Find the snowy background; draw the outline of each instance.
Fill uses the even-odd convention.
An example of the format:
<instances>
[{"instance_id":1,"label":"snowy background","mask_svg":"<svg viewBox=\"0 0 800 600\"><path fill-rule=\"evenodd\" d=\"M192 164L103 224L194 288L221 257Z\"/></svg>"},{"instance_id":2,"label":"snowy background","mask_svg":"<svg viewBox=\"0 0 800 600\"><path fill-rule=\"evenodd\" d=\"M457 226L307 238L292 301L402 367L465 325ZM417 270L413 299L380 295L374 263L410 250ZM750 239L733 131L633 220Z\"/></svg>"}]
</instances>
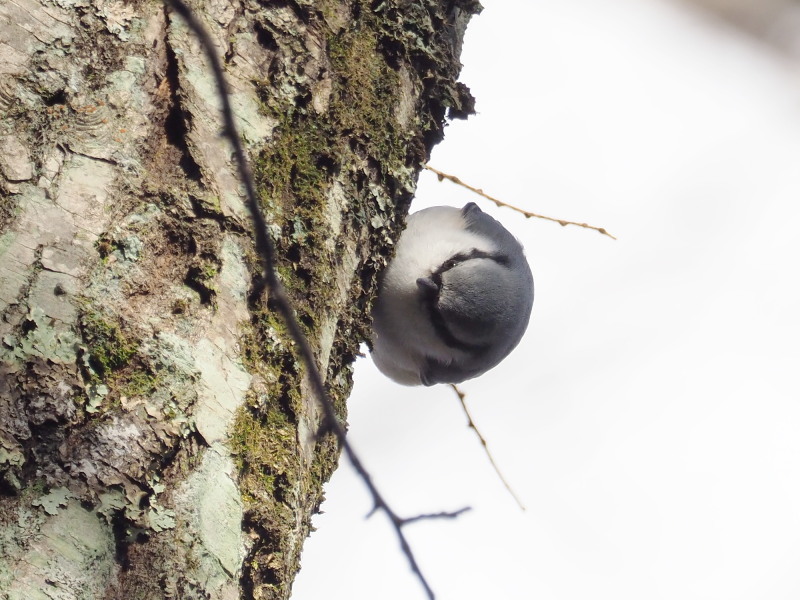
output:
<instances>
[{"instance_id":1,"label":"snowy background","mask_svg":"<svg viewBox=\"0 0 800 600\"><path fill-rule=\"evenodd\" d=\"M534 220L492 206L463 189L423 172L414 209L474 201L504 223L524 244L537 282L533 316L526 337L510 358L486 375L461 386L499 465L528 508L522 513L494 475L450 388L402 388L379 374L368 358L359 360L350 408L350 438L393 507L404 516L470 505L474 509L457 520L419 523L406 529L424 571L440 600L797 600L800 596L800 89L798 61L683 5L654 0L484 0L485 10L468 28L462 77L477 99L478 116L451 125L430 163L527 210L604 227L619 238L617 242L592 231ZM425 598L382 514L364 521L371 499L346 463L330 482L317 531L308 540L292 600L411 600Z\"/></svg>"}]
</instances>

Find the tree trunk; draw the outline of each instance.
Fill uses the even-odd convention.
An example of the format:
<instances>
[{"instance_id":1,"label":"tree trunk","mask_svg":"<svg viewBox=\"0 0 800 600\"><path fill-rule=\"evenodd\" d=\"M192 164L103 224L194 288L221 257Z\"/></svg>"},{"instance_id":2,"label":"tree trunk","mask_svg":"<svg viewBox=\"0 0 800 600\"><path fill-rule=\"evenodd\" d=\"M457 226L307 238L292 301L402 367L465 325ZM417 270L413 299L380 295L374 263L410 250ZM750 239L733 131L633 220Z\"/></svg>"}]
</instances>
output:
<instances>
[{"instance_id":1,"label":"tree trunk","mask_svg":"<svg viewBox=\"0 0 800 600\"><path fill-rule=\"evenodd\" d=\"M0 0L0 549L1 597L31 599L288 598L304 539L340 452L332 436L315 436L321 419L284 326L266 299L249 293L259 271L247 214L227 142L220 135L219 101L200 47L183 22L157 2L114 0ZM408 208L421 164L442 136L445 114L464 116L473 110L469 91L457 81L461 40L469 17L481 8L476 0L196 0L193 8L209 30L225 63L240 131L250 154L263 207L279 252L278 270L311 343L341 419L351 384L351 363L366 337L377 275L386 264Z\"/></svg>"}]
</instances>

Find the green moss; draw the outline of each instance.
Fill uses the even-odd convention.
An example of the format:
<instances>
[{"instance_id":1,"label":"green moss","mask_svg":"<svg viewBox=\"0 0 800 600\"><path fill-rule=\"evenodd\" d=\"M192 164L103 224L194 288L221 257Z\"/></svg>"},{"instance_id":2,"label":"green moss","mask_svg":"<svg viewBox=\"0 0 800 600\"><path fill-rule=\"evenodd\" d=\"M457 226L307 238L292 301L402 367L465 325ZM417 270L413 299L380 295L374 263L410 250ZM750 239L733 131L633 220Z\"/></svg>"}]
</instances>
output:
<instances>
[{"instance_id":1,"label":"green moss","mask_svg":"<svg viewBox=\"0 0 800 600\"><path fill-rule=\"evenodd\" d=\"M203 265L200 271L202 277L207 280L214 278L219 273L215 265L208 263Z\"/></svg>"},{"instance_id":2,"label":"green moss","mask_svg":"<svg viewBox=\"0 0 800 600\"><path fill-rule=\"evenodd\" d=\"M320 314L335 301L336 292L329 271L336 266L338 259L332 244L330 226L327 197L333 180L351 182L352 188L343 192L353 199L348 217L355 221L354 226L379 228L383 237L393 221L394 208L388 197L379 197L375 203L363 204L366 194L354 177L337 177L338 169L358 167L344 165L341 158L355 154L375 160L382 170L386 188L398 190L401 200L413 186L409 164L417 164L418 145L410 143L419 133L417 127L402 127L397 121L399 73L389 61L380 41L387 37L381 19L375 16L368 2L363 2L360 20L344 21L338 17L332 3L315 3L328 23L340 22L341 26L328 30L327 46L331 69L331 91L325 112L313 107L301 73L293 80L291 70L282 75L282 89L293 90L295 94L275 95L273 82L264 82L263 111L278 123L269 142L255 160L254 169L261 201L275 241L278 273L285 286L302 325L313 342ZM255 328L275 329L274 323L254 319Z\"/></svg>"},{"instance_id":3,"label":"green moss","mask_svg":"<svg viewBox=\"0 0 800 600\"><path fill-rule=\"evenodd\" d=\"M275 207L280 211L291 208L307 211L323 197L329 183L325 165L331 161L331 150L332 139L329 131L318 121L301 116L292 117L290 113L279 113L281 123L278 128L278 134L269 147L259 158L257 173L263 200L270 207Z\"/></svg>"},{"instance_id":4,"label":"green moss","mask_svg":"<svg viewBox=\"0 0 800 600\"><path fill-rule=\"evenodd\" d=\"M285 325L278 314L266 307L252 308L252 325L242 328L241 340L243 361L246 367L252 372L259 372L269 380L274 381L279 378L276 374L265 375L263 372L273 359L280 361L280 355L287 352L289 336Z\"/></svg>"},{"instance_id":5,"label":"green moss","mask_svg":"<svg viewBox=\"0 0 800 600\"><path fill-rule=\"evenodd\" d=\"M360 20L344 20L333 11L325 14L326 22L339 22L342 26L328 31L327 45L331 82L330 96L313 101L300 72L295 79L291 68L279 75L281 85L265 81L263 111L277 124L268 142L253 163L261 203L276 246L276 269L309 342L316 347L320 326L334 310L341 317L341 291L332 282L341 261L336 239L352 240L353 230L366 233L357 240L368 244L367 235L383 240L396 221L395 203L407 202L413 183L414 165L419 164L419 126L397 122L401 73L389 62L381 44L383 34L369 4L364 1ZM285 570L297 550L280 545L298 526L296 510L313 510L321 499L321 487L334 470L339 452L338 441L330 434L317 440L310 466L301 452L295 416L305 411L300 389L303 369L280 316L269 303L253 302L250 307L252 319L241 336L245 364L256 382L245 407L239 409L231 431L231 447L236 459L248 526L261 534L259 548L251 554L249 569L265 571L260 580L283 582L289 577ZM326 380L338 414L346 414L345 401L351 386L348 363L357 351L358 333L350 333L366 312L357 299L363 280L356 278L352 292L353 306L340 320L341 335L347 337L346 350L334 349ZM344 211L335 231L331 231L330 204L329 198L346 197ZM245 255L251 272L259 273L261 260L252 250ZM365 282L365 296L375 285ZM276 87L290 93L275 94Z\"/></svg>"},{"instance_id":6,"label":"green moss","mask_svg":"<svg viewBox=\"0 0 800 600\"><path fill-rule=\"evenodd\" d=\"M161 382L161 377L144 370L134 370L120 378L119 392L127 396L144 396L149 394L156 390Z\"/></svg>"},{"instance_id":7,"label":"green moss","mask_svg":"<svg viewBox=\"0 0 800 600\"><path fill-rule=\"evenodd\" d=\"M287 493L286 487L301 475L300 466L295 458L296 446L296 436L295 427L281 409L274 407L269 409L261 416L249 407L241 407L238 412L232 430L231 445L241 476L240 484L244 498L251 498L255 502L263 502L268 499Z\"/></svg>"},{"instance_id":8,"label":"green moss","mask_svg":"<svg viewBox=\"0 0 800 600\"><path fill-rule=\"evenodd\" d=\"M118 407L123 396L151 396L163 383L163 374L155 374L142 362L142 357L138 356L141 346L140 341L124 331L122 324L99 312L86 310L81 314L80 321L84 342L89 352L86 376L88 384L87 389L86 410L90 413L104 414Z\"/></svg>"},{"instance_id":9,"label":"green moss","mask_svg":"<svg viewBox=\"0 0 800 600\"><path fill-rule=\"evenodd\" d=\"M346 415L345 401L352 384L350 365L369 327L366 318L378 275L396 238L415 185L415 175L433 143L441 136L446 106L456 106L453 51L445 6L434 3L407 3L355 0L345 9L330 0L301 1L295 6L310 30L325 34L325 60L287 60L263 83L262 106L274 129L253 164L263 210L276 246L276 269L312 347L318 347L319 326L335 316L337 330L325 380L338 415ZM329 479L339 453L338 441L330 434L315 440L311 465L299 440L297 416L306 410L300 393L303 370L284 325L274 308L257 299L249 304L252 318L241 337L246 367L254 379L247 406L238 411L231 433L245 507L245 529L258 535L241 578L269 588L269 597L286 597L285 588L292 576L297 549L286 544L310 525L305 519L321 499L321 484ZM342 308L341 282L334 280L342 265L341 247L355 241L359 245L346 307ZM304 32L277 25L269 29L279 52L303 50ZM253 276L261 271L261 260L250 247L244 255ZM325 81L314 80L320 65L325 71Z\"/></svg>"},{"instance_id":10,"label":"green moss","mask_svg":"<svg viewBox=\"0 0 800 600\"><path fill-rule=\"evenodd\" d=\"M329 56L336 76L331 105L331 119L344 129L352 131L353 138L363 144L371 156L380 157L387 171L392 171L404 163L410 134L401 134L398 129L395 114L399 76L397 72L387 64L386 59L378 49L378 35L366 20L366 24L356 23L354 27L333 35L329 39Z\"/></svg>"},{"instance_id":11,"label":"green moss","mask_svg":"<svg viewBox=\"0 0 800 600\"><path fill-rule=\"evenodd\" d=\"M89 350L91 367L101 376L106 375L125 366L137 352L140 343L123 333L119 323L97 312L84 312L81 316L81 323L84 340Z\"/></svg>"},{"instance_id":12,"label":"green moss","mask_svg":"<svg viewBox=\"0 0 800 600\"><path fill-rule=\"evenodd\" d=\"M313 236L327 221L316 213L321 206L333 174L338 167L337 158L351 151L343 145L347 143L360 145L368 155L380 161L387 173L404 168L408 154L408 143L415 134L399 127L395 116L398 99L399 75L379 49L378 19L371 15L372 10L365 6L363 19L350 23L351 27L328 33L328 53L332 70L332 90L327 113L317 114L293 97L281 100L266 90L263 110L278 122L273 139L257 160L255 169L263 202L274 223L286 215L292 215L294 230L287 233L296 237Z\"/></svg>"},{"instance_id":13,"label":"green moss","mask_svg":"<svg viewBox=\"0 0 800 600\"><path fill-rule=\"evenodd\" d=\"M267 220L274 225L278 275L285 286L302 327L314 345L321 314L334 302L336 293L330 273L339 260L331 246L326 197L344 156L365 155L378 161L387 177L398 171L409 172L409 140L418 133L414 126L405 131L397 122L396 114L400 76L380 48L380 22L365 3L361 18L329 32L327 43L333 85L326 111L319 113L296 97L278 97L266 82L263 110L278 123L268 144L255 161L254 172ZM252 323L243 336L245 363L251 371L259 373L269 389L258 396L267 400L255 402L239 416L233 429L234 442L244 475L245 497L260 498L259 489L280 489L282 478L293 478L290 470L282 470L287 456L297 457L297 441L288 423L284 440L281 419L292 418L300 408L298 385L302 371L283 322L273 309L252 307ZM384 210L384 204L359 206L354 199L366 197L363 191L351 189L353 218L367 222L374 210ZM338 20L331 3L316 4L329 23ZM320 445L320 456L329 461L339 451L334 443ZM344 377L336 407L344 414L344 399L350 384ZM248 261L253 272L259 271L259 259L253 255ZM326 480L330 472L312 472L314 481ZM304 90L299 80L283 89L297 89L301 98ZM387 202L385 210L394 210Z\"/></svg>"}]
</instances>

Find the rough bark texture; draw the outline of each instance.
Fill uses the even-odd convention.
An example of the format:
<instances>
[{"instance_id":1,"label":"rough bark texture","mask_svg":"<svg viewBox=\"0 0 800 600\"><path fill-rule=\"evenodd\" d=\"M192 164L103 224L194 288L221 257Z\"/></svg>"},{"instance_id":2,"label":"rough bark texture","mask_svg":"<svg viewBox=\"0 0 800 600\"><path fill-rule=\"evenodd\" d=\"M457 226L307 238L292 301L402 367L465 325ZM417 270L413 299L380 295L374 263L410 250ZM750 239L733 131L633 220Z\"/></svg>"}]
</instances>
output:
<instances>
[{"instance_id":1,"label":"rough bark texture","mask_svg":"<svg viewBox=\"0 0 800 600\"><path fill-rule=\"evenodd\" d=\"M219 134L218 100L199 47L184 24L155 0L3 0L0 4L0 578L1 597L33 599L288 598L300 551L339 453L333 438L315 436L320 418L285 330L266 300L249 295L257 270L248 220L226 142ZM280 253L279 270L310 339L342 420L351 383L350 365L368 331L368 315L378 276L403 223L421 163L442 135L445 112L462 117L473 110L469 91L457 81L461 40L469 17L480 9L475 0L197 0L193 6L210 31L225 62L240 130L251 155L264 208Z\"/></svg>"}]
</instances>

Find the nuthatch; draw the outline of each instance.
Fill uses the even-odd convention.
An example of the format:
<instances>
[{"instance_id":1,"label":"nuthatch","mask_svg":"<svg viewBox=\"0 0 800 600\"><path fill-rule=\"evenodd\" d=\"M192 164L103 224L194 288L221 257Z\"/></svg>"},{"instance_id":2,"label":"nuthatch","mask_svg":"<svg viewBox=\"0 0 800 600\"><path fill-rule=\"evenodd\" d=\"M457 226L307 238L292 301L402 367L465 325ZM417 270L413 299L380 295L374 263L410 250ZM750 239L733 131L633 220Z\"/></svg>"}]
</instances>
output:
<instances>
[{"instance_id":1,"label":"nuthatch","mask_svg":"<svg viewBox=\"0 0 800 600\"><path fill-rule=\"evenodd\" d=\"M461 209L443 206L429 208L410 215L396 248L396 255L384 272L373 314L372 358L379 369L396 382L406 385L457 383L480 375L494 367L516 347L528 325L533 302L533 278L521 245L500 223L485 213L474 203L469 203Z\"/></svg>"}]
</instances>

